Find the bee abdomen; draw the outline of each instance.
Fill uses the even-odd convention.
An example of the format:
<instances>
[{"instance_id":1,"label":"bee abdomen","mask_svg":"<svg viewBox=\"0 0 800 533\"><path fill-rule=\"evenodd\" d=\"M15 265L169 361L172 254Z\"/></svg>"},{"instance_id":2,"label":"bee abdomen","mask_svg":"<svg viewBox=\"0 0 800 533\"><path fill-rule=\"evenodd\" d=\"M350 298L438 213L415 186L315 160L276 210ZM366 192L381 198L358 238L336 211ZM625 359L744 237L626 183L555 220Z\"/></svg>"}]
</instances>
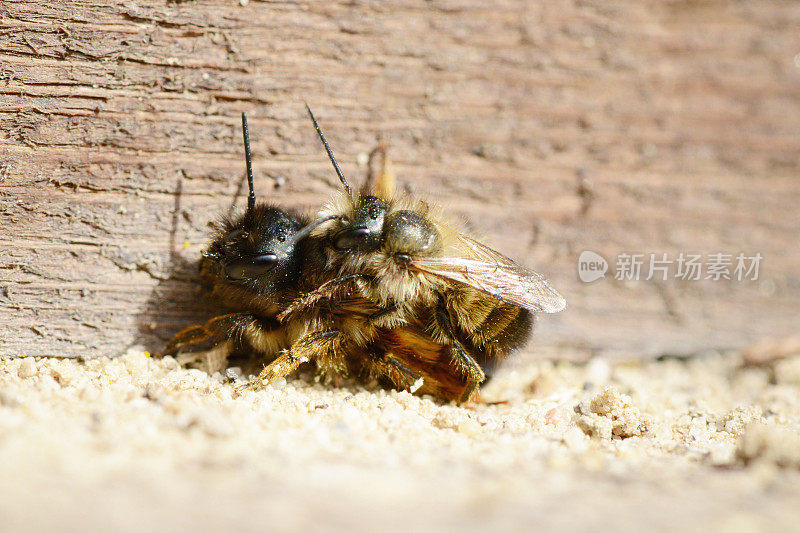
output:
<instances>
[{"instance_id":1,"label":"bee abdomen","mask_svg":"<svg viewBox=\"0 0 800 533\"><path fill-rule=\"evenodd\" d=\"M529 340L534 324L534 314L528 310L492 299L488 298L481 304L494 306L480 322L473 322L470 329L466 328L464 323L460 322L462 336L460 340L470 347L475 358L488 377L492 374L497 363L514 351L522 347ZM455 314L470 312L466 309L460 309Z\"/></svg>"}]
</instances>

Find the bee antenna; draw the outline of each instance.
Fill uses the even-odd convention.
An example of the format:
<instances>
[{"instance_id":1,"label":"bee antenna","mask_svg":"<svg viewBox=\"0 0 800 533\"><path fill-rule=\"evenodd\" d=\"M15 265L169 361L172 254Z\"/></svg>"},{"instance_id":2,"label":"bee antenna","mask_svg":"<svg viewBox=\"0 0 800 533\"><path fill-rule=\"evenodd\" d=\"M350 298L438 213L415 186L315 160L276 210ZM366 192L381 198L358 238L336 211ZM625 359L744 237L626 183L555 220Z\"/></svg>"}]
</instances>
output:
<instances>
[{"instance_id":1,"label":"bee antenna","mask_svg":"<svg viewBox=\"0 0 800 533\"><path fill-rule=\"evenodd\" d=\"M247 208L247 212L250 213L254 210L256 201L254 189L250 144L246 113L242 112L242 127L247 175L249 191Z\"/></svg>"},{"instance_id":2,"label":"bee antenna","mask_svg":"<svg viewBox=\"0 0 800 533\"><path fill-rule=\"evenodd\" d=\"M342 173L326 140L308 104L306 102L305 107L312 121L316 131L341 182L347 191L348 195L352 196L352 192L350 187Z\"/></svg>"},{"instance_id":3,"label":"bee antenna","mask_svg":"<svg viewBox=\"0 0 800 533\"><path fill-rule=\"evenodd\" d=\"M322 224L331 220L341 220L343 217L340 215L329 215L313 222L308 225L300 230L294 237L292 241L293 244L299 242L307 236L316 228Z\"/></svg>"}]
</instances>

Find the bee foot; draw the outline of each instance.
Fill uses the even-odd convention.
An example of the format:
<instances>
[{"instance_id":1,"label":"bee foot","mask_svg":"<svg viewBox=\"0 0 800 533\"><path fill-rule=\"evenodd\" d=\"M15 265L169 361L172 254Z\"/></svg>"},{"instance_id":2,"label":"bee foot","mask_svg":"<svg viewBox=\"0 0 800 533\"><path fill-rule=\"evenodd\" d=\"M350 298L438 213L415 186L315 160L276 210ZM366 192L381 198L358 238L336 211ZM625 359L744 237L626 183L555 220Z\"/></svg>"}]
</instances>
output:
<instances>
[{"instance_id":1,"label":"bee foot","mask_svg":"<svg viewBox=\"0 0 800 533\"><path fill-rule=\"evenodd\" d=\"M243 384L234 387L234 397L238 397L248 391L257 392L265 389L267 382L258 377L257 377Z\"/></svg>"}]
</instances>

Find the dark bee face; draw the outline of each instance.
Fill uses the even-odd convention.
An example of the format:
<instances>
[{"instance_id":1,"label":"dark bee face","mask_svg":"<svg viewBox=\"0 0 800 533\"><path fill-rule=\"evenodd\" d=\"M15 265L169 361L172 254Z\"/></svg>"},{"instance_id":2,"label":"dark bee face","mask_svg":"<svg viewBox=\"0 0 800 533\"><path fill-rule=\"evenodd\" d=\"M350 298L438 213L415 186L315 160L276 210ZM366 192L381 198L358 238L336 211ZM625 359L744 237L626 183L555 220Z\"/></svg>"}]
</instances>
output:
<instances>
[{"instance_id":1,"label":"dark bee face","mask_svg":"<svg viewBox=\"0 0 800 533\"><path fill-rule=\"evenodd\" d=\"M435 226L419 213L407 210L400 210L389 213L389 202L373 196L362 196L358 202L353 219L345 221L343 226L333 237L333 244L340 251L367 253L376 251L381 248L395 256L429 255L441 249L441 238Z\"/></svg>"},{"instance_id":2,"label":"dark bee face","mask_svg":"<svg viewBox=\"0 0 800 533\"><path fill-rule=\"evenodd\" d=\"M385 200L372 196L362 196L358 202L353 220L346 221L344 226L334 237L333 241L336 248L343 251L352 250L367 252L376 250L382 245L384 224L389 205Z\"/></svg>"},{"instance_id":3,"label":"dark bee face","mask_svg":"<svg viewBox=\"0 0 800 533\"><path fill-rule=\"evenodd\" d=\"M213 242L204 256L201 269L210 273L219 281L229 284L245 286L257 292L269 292L292 283L296 280L299 272L299 261L295 252L295 238L303 224L280 209L262 204L249 211L237 219L223 221L222 235Z\"/></svg>"}]
</instances>

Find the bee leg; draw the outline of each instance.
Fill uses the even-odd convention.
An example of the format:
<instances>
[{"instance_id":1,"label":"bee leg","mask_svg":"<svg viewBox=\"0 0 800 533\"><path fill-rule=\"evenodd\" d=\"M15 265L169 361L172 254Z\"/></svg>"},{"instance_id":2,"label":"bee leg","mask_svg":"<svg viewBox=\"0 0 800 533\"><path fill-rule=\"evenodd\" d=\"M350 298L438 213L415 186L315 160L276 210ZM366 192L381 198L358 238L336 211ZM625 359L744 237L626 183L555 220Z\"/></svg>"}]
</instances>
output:
<instances>
[{"instance_id":1,"label":"bee leg","mask_svg":"<svg viewBox=\"0 0 800 533\"><path fill-rule=\"evenodd\" d=\"M377 311L369 316L368 317L370 321L374 321L377 319L396 311L397 309L396 304L391 304L386 307Z\"/></svg>"},{"instance_id":2,"label":"bee leg","mask_svg":"<svg viewBox=\"0 0 800 533\"><path fill-rule=\"evenodd\" d=\"M196 325L185 328L175 335L166 345L161 355L177 355L182 347L186 346L190 346L194 344L204 344L211 336L209 332L204 325Z\"/></svg>"},{"instance_id":3,"label":"bee leg","mask_svg":"<svg viewBox=\"0 0 800 533\"><path fill-rule=\"evenodd\" d=\"M197 365L211 373L224 369L227 363L227 358L233 350L235 343L242 344L246 342L248 337L245 333L248 329L253 328L263 329L254 316L247 314L229 314L212 318L204 324L188 327L176 334L167 344L162 355L173 355L183 364L191 366Z\"/></svg>"},{"instance_id":4,"label":"bee leg","mask_svg":"<svg viewBox=\"0 0 800 533\"><path fill-rule=\"evenodd\" d=\"M469 400L473 393L477 388L479 384L484 378L479 381L472 379L468 380L467 385L457 403L463 403Z\"/></svg>"},{"instance_id":5,"label":"bee leg","mask_svg":"<svg viewBox=\"0 0 800 533\"><path fill-rule=\"evenodd\" d=\"M289 349L284 351L264 368L257 377L247 383L236 388L237 393L246 390L261 390L270 382L279 377L284 377L294 372L301 364L313 360L321 354L323 350L332 348L332 343L338 340L339 331L335 330L325 330L308 333L296 341Z\"/></svg>"},{"instance_id":6,"label":"bee leg","mask_svg":"<svg viewBox=\"0 0 800 533\"><path fill-rule=\"evenodd\" d=\"M278 317L279 321L283 321L289 316L293 314L309 308L319 307L321 300L331 300L335 298L337 291L347 284L356 280L361 279L368 281L375 279L372 277L360 274L353 274L334 279L327 282L312 291L304 294L292 302Z\"/></svg>"},{"instance_id":7,"label":"bee leg","mask_svg":"<svg viewBox=\"0 0 800 533\"><path fill-rule=\"evenodd\" d=\"M327 296L332 294L337 289L346 284L359 279L367 281L372 281L375 279L370 276L362 274L351 274L330 280L326 282L309 294L321 293Z\"/></svg>"},{"instance_id":8,"label":"bee leg","mask_svg":"<svg viewBox=\"0 0 800 533\"><path fill-rule=\"evenodd\" d=\"M436 323L441 330L450 342L451 352L456 363L462 371L466 374L467 382L466 386L459 400L460 403L467 401L480 384L486 379L485 374L475 359L471 356L463 345L457 339L454 332L449 314L441 301L436 309L435 316Z\"/></svg>"},{"instance_id":9,"label":"bee leg","mask_svg":"<svg viewBox=\"0 0 800 533\"><path fill-rule=\"evenodd\" d=\"M374 377L382 377L389 380L394 386L401 390L412 388L414 385L422 376L408 367L391 353L376 350L371 356L372 367L371 371Z\"/></svg>"},{"instance_id":10,"label":"bee leg","mask_svg":"<svg viewBox=\"0 0 800 533\"><path fill-rule=\"evenodd\" d=\"M235 313L215 317L209 320L205 324L188 327L176 334L167 344L164 351L165 355L176 355L182 352L194 352L207 350L213 348L219 344L228 340L245 341L245 330L252 327L264 329L253 314Z\"/></svg>"},{"instance_id":11,"label":"bee leg","mask_svg":"<svg viewBox=\"0 0 800 533\"><path fill-rule=\"evenodd\" d=\"M412 383L421 377L420 375L410 369L394 357L388 356L386 358L386 362L392 366L396 368L406 376Z\"/></svg>"}]
</instances>

